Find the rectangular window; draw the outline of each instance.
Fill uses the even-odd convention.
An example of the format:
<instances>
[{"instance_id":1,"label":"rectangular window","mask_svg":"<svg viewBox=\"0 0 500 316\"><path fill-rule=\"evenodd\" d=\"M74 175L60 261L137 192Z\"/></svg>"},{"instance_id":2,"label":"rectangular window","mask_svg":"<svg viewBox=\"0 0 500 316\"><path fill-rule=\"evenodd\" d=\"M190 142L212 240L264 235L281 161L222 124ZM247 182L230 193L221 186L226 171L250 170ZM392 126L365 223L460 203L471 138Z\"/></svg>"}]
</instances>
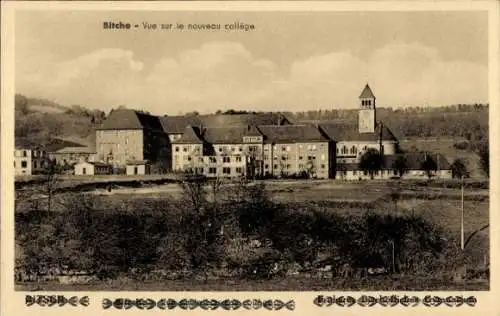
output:
<instances>
[{"instance_id":1,"label":"rectangular window","mask_svg":"<svg viewBox=\"0 0 500 316\"><path fill-rule=\"evenodd\" d=\"M268 169L269 167L269 165L267 164L265 164L265 169Z\"/></svg>"},{"instance_id":2,"label":"rectangular window","mask_svg":"<svg viewBox=\"0 0 500 316\"><path fill-rule=\"evenodd\" d=\"M85 175L86 175L86 168L82 168L82 174Z\"/></svg>"},{"instance_id":3,"label":"rectangular window","mask_svg":"<svg viewBox=\"0 0 500 316\"><path fill-rule=\"evenodd\" d=\"M183 149L184 152L187 152L188 151L188 147L186 146L184 146Z\"/></svg>"},{"instance_id":4,"label":"rectangular window","mask_svg":"<svg viewBox=\"0 0 500 316\"><path fill-rule=\"evenodd\" d=\"M242 169L241 167L237 167L236 170L237 173L241 174L243 170Z\"/></svg>"},{"instance_id":5,"label":"rectangular window","mask_svg":"<svg viewBox=\"0 0 500 316\"><path fill-rule=\"evenodd\" d=\"M222 152L223 151L222 147L219 147L219 152Z\"/></svg>"},{"instance_id":6,"label":"rectangular window","mask_svg":"<svg viewBox=\"0 0 500 316\"><path fill-rule=\"evenodd\" d=\"M27 151L24 150L23 153L23 157L27 157Z\"/></svg>"},{"instance_id":7,"label":"rectangular window","mask_svg":"<svg viewBox=\"0 0 500 316\"><path fill-rule=\"evenodd\" d=\"M239 148L239 152L242 152L243 151L243 147L241 145Z\"/></svg>"},{"instance_id":8,"label":"rectangular window","mask_svg":"<svg viewBox=\"0 0 500 316\"><path fill-rule=\"evenodd\" d=\"M397 170L393 170L393 175L398 175L398 171Z\"/></svg>"},{"instance_id":9,"label":"rectangular window","mask_svg":"<svg viewBox=\"0 0 500 316\"><path fill-rule=\"evenodd\" d=\"M304 164L300 164L298 165L299 169L303 169L304 168Z\"/></svg>"},{"instance_id":10,"label":"rectangular window","mask_svg":"<svg viewBox=\"0 0 500 316\"><path fill-rule=\"evenodd\" d=\"M227 167L223 167L223 174L230 174L231 172L231 168Z\"/></svg>"},{"instance_id":11,"label":"rectangular window","mask_svg":"<svg viewBox=\"0 0 500 316\"><path fill-rule=\"evenodd\" d=\"M23 168L27 168L27 161L21 161L21 167Z\"/></svg>"},{"instance_id":12,"label":"rectangular window","mask_svg":"<svg viewBox=\"0 0 500 316\"><path fill-rule=\"evenodd\" d=\"M37 167L37 162L35 161L33 161L33 168L36 169Z\"/></svg>"},{"instance_id":13,"label":"rectangular window","mask_svg":"<svg viewBox=\"0 0 500 316\"><path fill-rule=\"evenodd\" d=\"M325 169L325 164L321 164L321 169Z\"/></svg>"},{"instance_id":14,"label":"rectangular window","mask_svg":"<svg viewBox=\"0 0 500 316\"><path fill-rule=\"evenodd\" d=\"M242 157L240 156L236 156L236 162L241 162L242 161Z\"/></svg>"},{"instance_id":15,"label":"rectangular window","mask_svg":"<svg viewBox=\"0 0 500 316\"><path fill-rule=\"evenodd\" d=\"M286 166L286 169L290 169L291 167L290 163L289 165L288 163Z\"/></svg>"},{"instance_id":16,"label":"rectangular window","mask_svg":"<svg viewBox=\"0 0 500 316\"><path fill-rule=\"evenodd\" d=\"M299 156L299 158L297 159L302 160L303 158L303 156Z\"/></svg>"},{"instance_id":17,"label":"rectangular window","mask_svg":"<svg viewBox=\"0 0 500 316\"><path fill-rule=\"evenodd\" d=\"M198 172L199 174L203 174L204 172L204 168L200 167L199 169L198 167Z\"/></svg>"},{"instance_id":18,"label":"rectangular window","mask_svg":"<svg viewBox=\"0 0 500 316\"><path fill-rule=\"evenodd\" d=\"M277 169L278 167L279 166L275 164L273 167L275 168L273 169Z\"/></svg>"},{"instance_id":19,"label":"rectangular window","mask_svg":"<svg viewBox=\"0 0 500 316\"><path fill-rule=\"evenodd\" d=\"M231 162L230 157L225 156L224 158L223 156L223 163L230 163Z\"/></svg>"},{"instance_id":20,"label":"rectangular window","mask_svg":"<svg viewBox=\"0 0 500 316\"><path fill-rule=\"evenodd\" d=\"M210 164L211 163L216 163L217 161L216 157L209 157Z\"/></svg>"},{"instance_id":21,"label":"rectangular window","mask_svg":"<svg viewBox=\"0 0 500 316\"><path fill-rule=\"evenodd\" d=\"M209 174L215 174L216 172L216 168L212 167L210 168L209 169Z\"/></svg>"},{"instance_id":22,"label":"rectangular window","mask_svg":"<svg viewBox=\"0 0 500 316\"><path fill-rule=\"evenodd\" d=\"M282 151L286 151L286 147L284 146L282 146Z\"/></svg>"}]
</instances>

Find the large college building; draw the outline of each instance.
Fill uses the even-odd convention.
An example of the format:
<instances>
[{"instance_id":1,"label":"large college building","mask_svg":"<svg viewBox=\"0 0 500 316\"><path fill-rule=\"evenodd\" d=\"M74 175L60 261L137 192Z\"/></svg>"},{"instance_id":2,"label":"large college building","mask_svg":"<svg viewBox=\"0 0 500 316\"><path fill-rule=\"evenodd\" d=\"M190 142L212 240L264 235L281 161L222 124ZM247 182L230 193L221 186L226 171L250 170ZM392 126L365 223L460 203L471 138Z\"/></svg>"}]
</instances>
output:
<instances>
[{"instance_id":1,"label":"large college building","mask_svg":"<svg viewBox=\"0 0 500 316\"><path fill-rule=\"evenodd\" d=\"M96 132L96 160L119 167L121 166L162 163L165 168L171 171L188 171L200 173L209 177L264 176L284 177L289 176L306 176L316 178L362 179L370 176L359 168L359 161L364 153L372 148L380 152L383 157L380 172L376 173L377 178L388 178L399 175L393 163L400 157L404 157L410 174L417 175L421 170L422 160L431 159L436 162L435 177L451 177L450 165L443 156L424 153L403 154L399 152L398 141L389 128L376 119L376 98L367 84L359 97L358 123L332 122L318 122L314 124L301 124L293 123L279 113L267 113L183 116L155 116L133 110L123 109L113 110L105 122Z\"/></svg>"}]
</instances>

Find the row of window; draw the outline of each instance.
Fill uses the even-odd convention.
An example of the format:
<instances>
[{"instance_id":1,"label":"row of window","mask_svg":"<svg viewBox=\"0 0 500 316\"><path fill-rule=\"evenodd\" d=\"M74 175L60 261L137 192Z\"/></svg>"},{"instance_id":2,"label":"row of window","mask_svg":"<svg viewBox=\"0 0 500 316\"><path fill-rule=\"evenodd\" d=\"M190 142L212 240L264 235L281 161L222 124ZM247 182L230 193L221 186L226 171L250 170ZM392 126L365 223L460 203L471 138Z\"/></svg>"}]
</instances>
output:
<instances>
[{"instance_id":1,"label":"row of window","mask_svg":"<svg viewBox=\"0 0 500 316\"><path fill-rule=\"evenodd\" d=\"M362 105L364 106L368 106L372 105L372 100L362 100Z\"/></svg>"},{"instance_id":2,"label":"row of window","mask_svg":"<svg viewBox=\"0 0 500 316\"><path fill-rule=\"evenodd\" d=\"M398 175L398 171L396 170L390 171L392 170L381 170L380 173L382 175L386 174L389 175ZM353 170L353 175L358 175L358 171L360 176L362 174L365 176L369 175L367 171L361 171ZM347 171L340 171L341 174L346 175L347 175ZM379 171L374 171L374 175L377 176L379 175Z\"/></svg>"},{"instance_id":3,"label":"row of window","mask_svg":"<svg viewBox=\"0 0 500 316\"><path fill-rule=\"evenodd\" d=\"M209 167L207 170L208 174L212 174L213 175L217 174L217 168L213 167ZM228 167L223 167L222 170L222 174L231 174L232 170L232 168ZM237 174L241 174L243 173L243 169L244 168L240 167L233 168ZM204 173L204 168L200 167L201 168L195 168L195 171L199 173L202 174ZM187 169L187 171L194 171L193 169Z\"/></svg>"},{"instance_id":4,"label":"row of window","mask_svg":"<svg viewBox=\"0 0 500 316\"><path fill-rule=\"evenodd\" d=\"M16 150L15 152L15 156L18 157L28 157L29 153L29 151L27 150ZM45 156L45 152L44 151L34 150L32 152L32 156L35 157L41 157Z\"/></svg>"},{"instance_id":5,"label":"row of window","mask_svg":"<svg viewBox=\"0 0 500 316\"><path fill-rule=\"evenodd\" d=\"M222 162L225 163L231 163L233 159L235 163L236 162L241 162L243 161L243 157L241 156L237 156L233 157L229 156L223 156ZM183 156L184 161L190 161L194 160L194 157L188 156ZM216 157L210 156L209 158L209 162L212 163L217 163L217 161ZM203 157L198 157L199 162L204 162L204 161ZM180 157L176 156L177 159L180 159L178 158Z\"/></svg>"},{"instance_id":6,"label":"row of window","mask_svg":"<svg viewBox=\"0 0 500 316\"><path fill-rule=\"evenodd\" d=\"M341 148L336 147L336 153L339 154L357 154L358 152L358 150L356 146L352 146L350 149L345 146L345 145ZM369 148L365 145L362 149L364 151L365 151Z\"/></svg>"},{"instance_id":7,"label":"row of window","mask_svg":"<svg viewBox=\"0 0 500 316\"><path fill-rule=\"evenodd\" d=\"M274 164L273 167L273 169L291 169L291 165L289 164L284 165L280 165ZM303 164L299 164L298 167L300 170L304 170L306 166ZM321 164L320 167L321 169L325 169L326 167L326 165L325 164ZM264 167L265 169L269 169L269 165L267 164L265 164Z\"/></svg>"}]
</instances>

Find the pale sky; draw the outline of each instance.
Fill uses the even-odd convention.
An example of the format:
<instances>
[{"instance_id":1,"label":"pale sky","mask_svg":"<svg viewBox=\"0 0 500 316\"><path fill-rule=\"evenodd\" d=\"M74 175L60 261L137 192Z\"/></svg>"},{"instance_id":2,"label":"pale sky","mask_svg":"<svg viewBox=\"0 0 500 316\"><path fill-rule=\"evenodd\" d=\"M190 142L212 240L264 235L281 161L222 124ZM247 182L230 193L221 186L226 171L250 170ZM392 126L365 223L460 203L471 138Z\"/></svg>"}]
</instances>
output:
<instances>
[{"instance_id":1,"label":"pale sky","mask_svg":"<svg viewBox=\"0 0 500 316\"><path fill-rule=\"evenodd\" d=\"M298 13L286 12L66 12L32 11L16 13L16 92L32 97L48 98L64 105L78 104L107 111L122 104L132 108L144 109L156 114L177 114L188 111L211 112L221 109L294 111L339 108L354 108L358 106L358 95L368 82L377 98L377 104L384 107L445 105L461 103L488 102L488 27L487 14L483 12L311 12ZM255 31L147 31L141 27L127 31L104 30L101 22L108 21L128 21L132 24L151 23L219 23L223 25L237 21L255 25Z\"/></svg>"}]
</instances>

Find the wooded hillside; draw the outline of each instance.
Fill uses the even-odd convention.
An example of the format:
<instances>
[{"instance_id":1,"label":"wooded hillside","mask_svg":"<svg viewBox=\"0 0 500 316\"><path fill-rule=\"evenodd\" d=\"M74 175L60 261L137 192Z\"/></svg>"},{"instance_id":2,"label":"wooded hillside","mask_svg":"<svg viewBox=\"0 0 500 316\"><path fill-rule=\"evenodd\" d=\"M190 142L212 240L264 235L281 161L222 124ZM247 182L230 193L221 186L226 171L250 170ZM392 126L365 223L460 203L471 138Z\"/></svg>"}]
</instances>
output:
<instances>
[{"instance_id":1,"label":"wooded hillside","mask_svg":"<svg viewBox=\"0 0 500 316\"><path fill-rule=\"evenodd\" d=\"M484 143L488 141L488 117L489 106L485 104L461 104L443 107L414 107L401 109L381 108L377 109L377 118L389 127L398 139L431 138L449 138L469 141L474 148L479 143ZM106 113L100 110L92 110L79 105L66 106L58 104L48 100L31 98L18 94L15 100L15 118L16 122L15 133L17 139L26 139L45 145L55 138L69 139L93 145L95 135L93 131L106 118ZM290 113L283 113L293 122L303 122L321 120L336 120L357 121L357 109L334 109L330 110L320 110ZM234 112L226 111L229 115ZM240 110L233 113L242 113Z\"/></svg>"}]
</instances>

